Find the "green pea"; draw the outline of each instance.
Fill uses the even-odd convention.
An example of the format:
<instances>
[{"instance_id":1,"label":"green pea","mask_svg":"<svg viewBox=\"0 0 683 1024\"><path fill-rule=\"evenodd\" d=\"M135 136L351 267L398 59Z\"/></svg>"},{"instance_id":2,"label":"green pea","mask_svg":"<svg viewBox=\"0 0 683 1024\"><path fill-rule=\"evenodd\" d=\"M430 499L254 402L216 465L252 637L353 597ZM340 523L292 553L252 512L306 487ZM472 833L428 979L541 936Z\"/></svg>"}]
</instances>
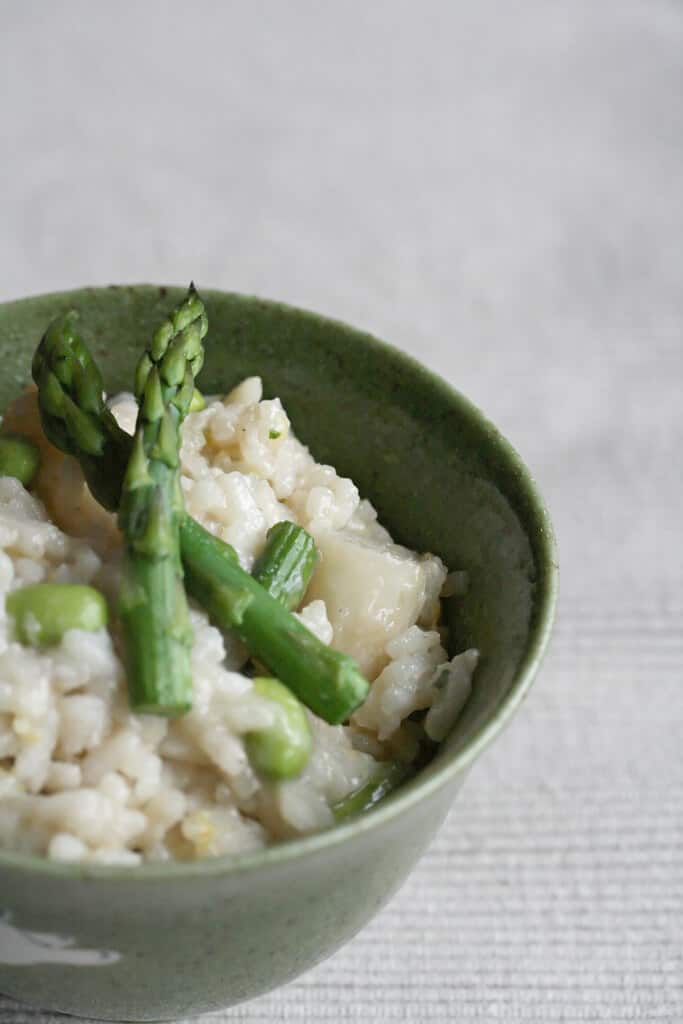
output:
<instances>
[{"instance_id":1,"label":"green pea","mask_svg":"<svg viewBox=\"0 0 683 1024\"><path fill-rule=\"evenodd\" d=\"M30 485L39 467L40 455L38 447L27 438L7 435L0 438L0 476L9 476L17 478L25 487Z\"/></svg>"},{"instance_id":2,"label":"green pea","mask_svg":"<svg viewBox=\"0 0 683 1024\"><path fill-rule=\"evenodd\" d=\"M103 597L97 590L85 585L50 583L39 583L25 586L10 593L6 600L6 611L14 618L17 636L23 644L38 647L58 644L66 631L73 629L95 631L106 625L108 618L107 606Z\"/></svg>"},{"instance_id":3,"label":"green pea","mask_svg":"<svg viewBox=\"0 0 683 1024\"><path fill-rule=\"evenodd\" d=\"M277 708L277 719L270 727L247 734L246 741L248 755L254 769L262 775L273 780L291 779L299 775L309 760L312 749L312 736L310 726L303 706L289 689L276 679L259 677L254 679L254 689L258 695L271 701Z\"/></svg>"}]
</instances>

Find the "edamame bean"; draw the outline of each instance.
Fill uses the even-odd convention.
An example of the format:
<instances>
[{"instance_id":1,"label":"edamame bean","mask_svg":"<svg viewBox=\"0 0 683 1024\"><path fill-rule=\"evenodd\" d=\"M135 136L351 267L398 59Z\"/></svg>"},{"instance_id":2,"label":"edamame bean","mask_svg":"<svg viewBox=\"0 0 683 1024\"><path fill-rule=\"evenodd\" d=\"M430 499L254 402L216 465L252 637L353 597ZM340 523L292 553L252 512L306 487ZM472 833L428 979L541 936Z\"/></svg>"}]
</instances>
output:
<instances>
[{"instance_id":1,"label":"edamame bean","mask_svg":"<svg viewBox=\"0 0 683 1024\"><path fill-rule=\"evenodd\" d=\"M0 438L0 476L9 476L17 478L24 486L29 486L37 471L40 460L40 454L36 445L27 438L7 435Z\"/></svg>"},{"instance_id":2,"label":"edamame bean","mask_svg":"<svg viewBox=\"0 0 683 1024\"><path fill-rule=\"evenodd\" d=\"M254 769L260 774L272 780L283 780L293 778L300 774L310 757L312 749L312 736L310 726L303 706L289 689L278 680L273 678L259 677L254 679L254 688L257 694L273 703L277 714L276 721L267 728L249 733L246 738L247 753Z\"/></svg>"},{"instance_id":3,"label":"edamame bean","mask_svg":"<svg viewBox=\"0 0 683 1024\"><path fill-rule=\"evenodd\" d=\"M58 644L67 630L74 629L94 631L106 625L108 618L107 606L103 596L96 590L86 585L51 583L39 583L25 586L10 593L6 600L6 611L14 617L17 637L23 644L38 647Z\"/></svg>"}]
</instances>

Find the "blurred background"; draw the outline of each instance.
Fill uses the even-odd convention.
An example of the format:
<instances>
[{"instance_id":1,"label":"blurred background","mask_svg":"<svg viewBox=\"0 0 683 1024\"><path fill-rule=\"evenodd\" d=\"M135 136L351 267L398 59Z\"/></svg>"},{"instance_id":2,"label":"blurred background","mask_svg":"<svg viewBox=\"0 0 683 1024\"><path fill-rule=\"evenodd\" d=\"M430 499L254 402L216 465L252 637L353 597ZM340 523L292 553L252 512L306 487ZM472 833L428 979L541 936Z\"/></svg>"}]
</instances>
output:
<instances>
[{"instance_id":1,"label":"blurred background","mask_svg":"<svg viewBox=\"0 0 683 1024\"><path fill-rule=\"evenodd\" d=\"M486 0L230 2L0 3L0 300L81 285L147 281L210 286L258 294L315 309L372 331L427 363L482 406L525 457L547 498L559 537L563 592L555 645L522 714L474 771L453 814L413 878L377 921L336 957L282 991L217 1017L232 1021L683 1021L683 769L681 472L683 356L683 5L675 0ZM32 1015L0 998L0 1015L12 1024Z\"/></svg>"}]
</instances>

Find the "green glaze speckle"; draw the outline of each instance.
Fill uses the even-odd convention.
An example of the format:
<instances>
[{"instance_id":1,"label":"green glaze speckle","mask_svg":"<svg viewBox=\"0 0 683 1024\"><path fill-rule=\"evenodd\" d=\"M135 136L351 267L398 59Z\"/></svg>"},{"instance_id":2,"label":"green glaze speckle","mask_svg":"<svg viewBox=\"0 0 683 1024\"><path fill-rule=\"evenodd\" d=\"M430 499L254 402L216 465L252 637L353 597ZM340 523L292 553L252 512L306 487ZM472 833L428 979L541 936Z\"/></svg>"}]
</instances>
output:
<instances>
[{"instance_id":1,"label":"green glaze speckle","mask_svg":"<svg viewBox=\"0 0 683 1024\"><path fill-rule=\"evenodd\" d=\"M224 393L247 375L261 375L267 396L280 396L297 432L318 458L353 478L399 542L439 554L451 568L468 570L471 588L464 599L449 601L448 616L457 649L474 643L483 652L471 700L435 760L367 815L324 833L237 858L125 868L61 865L17 854L0 854L0 935L4 912L15 928L73 938L79 948L117 951L120 959L100 966L10 965L0 946L0 991L43 1007L94 1018L154 1020L219 1009L278 986L325 957L358 931L398 888L440 825L469 766L505 724L528 690L549 636L556 594L555 550L550 523L526 469L502 436L463 396L403 354L343 324L272 302L202 289L210 324L200 385L204 394ZM185 292L180 287L130 286L86 289L0 305L0 351L3 359L0 410L30 381L30 357L49 320L72 307L80 310L82 331L101 363L108 391L129 390L137 357L156 326Z\"/></svg>"}]
</instances>

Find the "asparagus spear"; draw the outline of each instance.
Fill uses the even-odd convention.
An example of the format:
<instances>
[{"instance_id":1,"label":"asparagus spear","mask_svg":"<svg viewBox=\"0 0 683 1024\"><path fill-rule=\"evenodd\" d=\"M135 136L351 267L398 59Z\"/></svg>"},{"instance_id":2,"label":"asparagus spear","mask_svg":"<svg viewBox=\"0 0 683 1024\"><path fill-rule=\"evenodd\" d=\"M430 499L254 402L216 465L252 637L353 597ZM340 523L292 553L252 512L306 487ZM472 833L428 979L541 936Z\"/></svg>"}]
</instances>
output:
<instances>
[{"instance_id":1,"label":"asparagus spear","mask_svg":"<svg viewBox=\"0 0 683 1024\"><path fill-rule=\"evenodd\" d=\"M194 376L203 361L202 341L208 327L203 305L192 285L187 296L155 333L149 349L142 356L136 372L136 394L140 404L131 454L122 485L119 520L126 544L123 580L119 602L131 703L136 711L168 715L182 714L192 706L192 680L190 662L192 638L180 554L180 525L184 512L180 485L179 426L189 409L194 393Z\"/></svg>"},{"instance_id":2,"label":"asparagus spear","mask_svg":"<svg viewBox=\"0 0 683 1024\"><path fill-rule=\"evenodd\" d=\"M366 696L369 687L352 658L326 648L300 622L239 567L235 550L212 535L185 513L180 524L181 553L186 573L187 590L209 611L215 624L221 629L236 628L251 653L260 660L320 716L333 723L343 721ZM117 427L102 401L101 376L83 341L74 342L72 329L62 338L63 317L47 331L34 361L34 379L38 385L44 433L52 443L79 459L92 493L109 509L118 508L123 470L131 454L131 438ZM91 370L97 383L88 389L71 387L76 376L85 377ZM80 410L79 397L85 391L89 400L87 418L74 415L72 409ZM53 357L64 362L59 376L52 365ZM146 362L140 378L151 369ZM80 364L80 371L70 364L70 359ZM250 605L249 614L242 614L246 604ZM91 454L89 449L102 451L102 455ZM99 406L92 396L99 395Z\"/></svg>"},{"instance_id":3,"label":"asparagus spear","mask_svg":"<svg viewBox=\"0 0 683 1024\"><path fill-rule=\"evenodd\" d=\"M253 568L252 575L266 590L288 610L294 610L299 607L304 597L317 563L318 555L314 540L303 528L291 522L284 521L276 524L268 530L266 547Z\"/></svg>"},{"instance_id":4,"label":"asparagus spear","mask_svg":"<svg viewBox=\"0 0 683 1024\"><path fill-rule=\"evenodd\" d=\"M135 391L138 401L142 401L150 374L156 367L163 389L163 397L172 409L176 428L185 417L193 404L202 403L203 399L196 390L194 382L202 367L204 360L203 341L208 329L208 322L203 303L192 283L185 298L172 311L169 316L157 329L150 345L138 362L135 380Z\"/></svg>"},{"instance_id":5,"label":"asparagus spear","mask_svg":"<svg viewBox=\"0 0 683 1024\"><path fill-rule=\"evenodd\" d=\"M39 391L39 405L43 430L49 441L62 451L76 457L80 463L91 491L100 504L111 511L118 508L122 481L130 454L132 440L119 426L104 402L102 377L98 367L76 329L78 313L71 311L51 322L33 357L32 374Z\"/></svg>"},{"instance_id":6,"label":"asparagus spear","mask_svg":"<svg viewBox=\"0 0 683 1024\"><path fill-rule=\"evenodd\" d=\"M261 662L315 713L331 724L343 722L366 697L369 687L352 658L323 644L287 609L229 557L217 557L223 543L218 539L201 537L185 562L187 591L203 605L217 626L234 628L252 655Z\"/></svg>"}]
</instances>

